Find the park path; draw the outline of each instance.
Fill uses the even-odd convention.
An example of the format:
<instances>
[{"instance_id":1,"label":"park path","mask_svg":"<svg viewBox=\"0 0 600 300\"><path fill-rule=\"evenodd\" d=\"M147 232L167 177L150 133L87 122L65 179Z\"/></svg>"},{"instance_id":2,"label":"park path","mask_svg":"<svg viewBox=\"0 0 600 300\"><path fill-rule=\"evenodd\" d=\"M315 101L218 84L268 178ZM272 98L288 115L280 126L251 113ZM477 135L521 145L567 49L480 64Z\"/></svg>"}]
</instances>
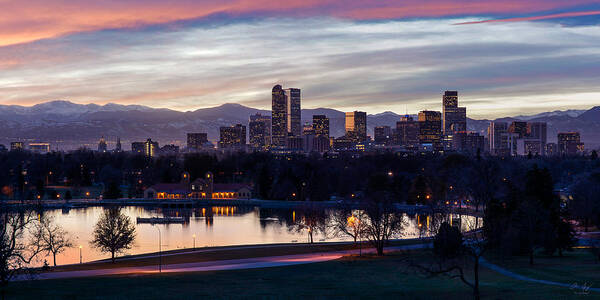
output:
<instances>
[{"instance_id":1,"label":"park path","mask_svg":"<svg viewBox=\"0 0 600 300\"><path fill-rule=\"evenodd\" d=\"M574 284L570 284L552 281L546 280L537 279L515 273L499 266L490 262L483 258L481 258L480 263L483 266L496 272L509 277L519 280L529 282L555 286L570 288L580 290L584 289L589 291L600 292L600 288L584 287L581 286L582 283L578 283L578 286L574 286Z\"/></svg>"},{"instance_id":2,"label":"park path","mask_svg":"<svg viewBox=\"0 0 600 300\"><path fill-rule=\"evenodd\" d=\"M359 254L359 249L349 250L312 253L292 255L259 257L252 258L203 262L162 265L161 273L174 273L193 272L248 269L285 266L322 262L338 259L346 255ZM152 274L159 273L159 265L150 265L150 266L87 270L76 271L48 272L36 274L34 278L40 280L73 278L112 275L139 274ZM386 248L386 252L405 250L421 249L430 247L430 244L415 244L413 245L407 245L390 247ZM12 279L15 281L30 280L31 276L19 276ZM362 253L374 253L375 249L372 248L362 249Z\"/></svg>"}]
</instances>

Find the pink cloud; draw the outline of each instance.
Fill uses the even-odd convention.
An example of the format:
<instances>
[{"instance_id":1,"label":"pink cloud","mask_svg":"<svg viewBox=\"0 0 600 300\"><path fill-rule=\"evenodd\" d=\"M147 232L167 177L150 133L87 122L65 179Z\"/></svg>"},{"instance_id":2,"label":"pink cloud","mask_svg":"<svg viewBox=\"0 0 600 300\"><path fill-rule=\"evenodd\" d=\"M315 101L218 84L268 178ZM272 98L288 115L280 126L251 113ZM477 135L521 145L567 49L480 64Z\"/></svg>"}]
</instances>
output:
<instances>
[{"instance_id":1,"label":"pink cloud","mask_svg":"<svg viewBox=\"0 0 600 300\"><path fill-rule=\"evenodd\" d=\"M109 28L131 28L151 24L157 24L204 17L217 13L227 13L232 15L299 16L331 16L355 19L380 19L414 17L438 17L456 15L532 13L596 3L594 0L557 0L553 1L541 0L505 0L493 1L467 0L434 0L430 1L416 0L395 1L389 0L356 1L338 0L289 0L283 1L261 0L223 0L217 1L195 0L123 0L119 1L85 0L76 1L64 0L0 0L0 46L30 42L35 40L54 37L76 32L99 30Z\"/></svg>"},{"instance_id":2,"label":"pink cloud","mask_svg":"<svg viewBox=\"0 0 600 300\"><path fill-rule=\"evenodd\" d=\"M458 23L454 25L457 25L479 24L484 23L507 22L532 21L537 20L551 19L572 17L587 16L596 15L600 15L600 11L588 11L586 12L573 12L554 14L538 16L528 17L514 18L500 19L496 19L479 21Z\"/></svg>"}]
</instances>

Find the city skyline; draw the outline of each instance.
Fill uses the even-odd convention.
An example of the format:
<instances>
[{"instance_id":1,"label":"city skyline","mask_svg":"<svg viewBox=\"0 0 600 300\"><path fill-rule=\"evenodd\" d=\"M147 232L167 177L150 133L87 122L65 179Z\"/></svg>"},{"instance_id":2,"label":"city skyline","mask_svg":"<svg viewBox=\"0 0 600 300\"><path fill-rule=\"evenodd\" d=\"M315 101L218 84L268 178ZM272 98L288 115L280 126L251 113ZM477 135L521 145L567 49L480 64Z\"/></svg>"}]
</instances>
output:
<instances>
[{"instance_id":1,"label":"city skyline","mask_svg":"<svg viewBox=\"0 0 600 300\"><path fill-rule=\"evenodd\" d=\"M272 6L262 2L233 1L223 4L180 1L169 10L160 2L127 1L100 7L84 2L74 5L56 1L19 6L8 2L1 4L11 6L0 22L0 33L3 42L0 46L0 104L30 105L62 98L77 103L104 103L134 104L185 111L231 103L266 109L270 108L267 90L275 83L303 88L303 108L328 107L344 111L360 110L375 113L391 110L400 113L438 108L438 90L460 90L462 106L468 106L471 117L480 119L567 109L582 109L594 106L600 93L596 84L600 74L595 66L600 58L600 40L594 26L598 23L598 5L591 1L506 1L490 4L478 4L471 1L439 1L423 4L410 1L398 4L381 1L346 4L337 1L301 3L293 2ZM57 11L77 10L73 18L65 19L55 12L48 12L44 19L33 21L46 5L55 5ZM297 37L281 43L288 36Z\"/></svg>"}]
</instances>

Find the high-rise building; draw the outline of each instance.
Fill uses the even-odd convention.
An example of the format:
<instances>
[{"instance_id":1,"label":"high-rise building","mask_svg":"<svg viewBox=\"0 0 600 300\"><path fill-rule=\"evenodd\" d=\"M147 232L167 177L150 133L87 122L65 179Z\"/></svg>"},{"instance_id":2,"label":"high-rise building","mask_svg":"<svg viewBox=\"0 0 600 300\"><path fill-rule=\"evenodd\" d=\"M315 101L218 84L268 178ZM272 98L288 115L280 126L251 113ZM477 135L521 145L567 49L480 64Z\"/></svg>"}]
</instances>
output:
<instances>
[{"instance_id":1,"label":"high-rise building","mask_svg":"<svg viewBox=\"0 0 600 300\"><path fill-rule=\"evenodd\" d=\"M575 155L584 151L584 143L581 142L580 137L580 132L565 132L563 133L558 133L557 137L558 141L558 153L561 155Z\"/></svg>"},{"instance_id":2,"label":"high-rise building","mask_svg":"<svg viewBox=\"0 0 600 300\"><path fill-rule=\"evenodd\" d=\"M329 139L330 133L329 124L329 118L328 118L324 115L313 115L313 124L312 124L314 132L316 136L323 136Z\"/></svg>"},{"instance_id":3,"label":"high-rise building","mask_svg":"<svg viewBox=\"0 0 600 300\"><path fill-rule=\"evenodd\" d=\"M159 146L158 142L152 141L149 137L144 144L144 150L143 152L145 156L150 157L158 156Z\"/></svg>"},{"instance_id":4,"label":"high-rise building","mask_svg":"<svg viewBox=\"0 0 600 300\"><path fill-rule=\"evenodd\" d=\"M301 90L296 88L290 88L284 89L284 93L286 98L287 128L288 136L300 137L302 133L301 116Z\"/></svg>"},{"instance_id":5,"label":"high-rise building","mask_svg":"<svg viewBox=\"0 0 600 300\"><path fill-rule=\"evenodd\" d=\"M98 148L98 152L107 152L107 144L103 136L102 136L100 140L99 139Z\"/></svg>"},{"instance_id":6,"label":"high-rise building","mask_svg":"<svg viewBox=\"0 0 600 300\"><path fill-rule=\"evenodd\" d=\"M160 153L163 155L175 155L179 153L179 146L172 144L166 144L168 145L164 145L161 149L160 147Z\"/></svg>"},{"instance_id":7,"label":"high-rise building","mask_svg":"<svg viewBox=\"0 0 600 300\"><path fill-rule=\"evenodd\" d=\"M508 128L508 132L517 134L517 138L522 138L528 135L528 126L527 122L521 121L513 121Z\"/></svg>"},{"instance_id":8,"label":"high-rise building","mask_svg":"<svg viewBox=\"0 0 600 300\"><path fill-rule=\"evenodd\" d=\"M508 133L508 123L504 122L500 122L492 121L488 128L488 138L490 153L494 155L503 156L510 155L511 151L509 146L510 142L510 136Z\"/></svg>"},{"instance_id":9,"label":"high-rise building","mask_svg":"<svg viewBox=\"0 0 600 300\"><path fill-rule=\"evenodd\" d=\"M558 145L555 143L547 143L545 149L545 155L548 156L554 156L558 155Z\"/></svg>"},{"instance_id":10,"label":"high-rise building","mask_svg":"<svg viewBox=\"0 0 600 300\"><path fill-rule=\"evenodd\" d=\"M275 85L272 90L272 128L271 132L272 140L272 144L277 147L286 147L286 140L288 136L301 136L301 90L294 88L283 89L280 85Z\"/></svg>"},{"instance_id":11,"label":"high-rise building","mask_svg":"<svg viewBox=\"0 0 600 300\"><path fill-rule=\"evenodd\" d=\"M244 148L246 144L246 126L239 124L235 124L237 125L226 127L220 127L220 140L219 144L220 148Z\"/></svg>"},{"instance_id":12,"label":"high-rise building","mask_svg":"<svg viewBox=\"0 0 600 300\"><path fill-rule=\"evenodd\" d=\"M250 120L249 125L249 143L252 148L258 150L265 149L267 145L267 124L263 121Z\"/></svg>"},{"instance_id":13,"label":"high-rise building","mask_svg":"<svg viewBox=\"0 0 600 300\"><path fill-rule=\"evenodd\" d=\"M323 135L318 135L314 137L313 146L313 151L317 152L322 153L326 152L330 150L330 138L326 137Z\"/></svg>"},{"instance_id":14,"label":"high-rise building","mask_svg":"<svg viewBox=\"0 0 600 300\"><path fill-rule=\"evenodd\" d=\"M201 150L206 143L208 143L207 134L208 133L187 133L187 149L192 151L197 150Z\"/></svg>"},{"instance_id":15,"label":"high-rise building","mask_svg":"<svg viewBox=\"0 0 600 300\"><path fill-rule=\"evenodd\" d=\"M50 144L48 143L29 143L29 150L33 152L40 153L46 153L50 152Z\"/></svg>"},{"instance_id":16,"label":"high-rise building","mask_svg":"<svg viewBox=\"0 0 600 300\"><path fill-rule=\"evenodd\" d=\"M419 123L413 119L410 115L406 115L401 117L399 122L396 123L396 128L394 136L394 144L403 146L407 148L416 148L419 143Z\"/></svg>"},{"instance_id":17,"label":"high-rise building","mask_svg":"<svg viewBox=\"0 0 600 300\"><path fill-rule=\"evenodd\" d=\"M466 107L458 107L458 91L446 91L443 96L442 115L442 126L444 135L450 135L454 132L459 131L467 131L466 111Z\"/></svg>"},{"instance_id":18,"label":"high-rise building","mask_svg":"<svg viewBox=\"0 0 600 300\"><path fill-rule=\"evenodd\" d=\"M117 137L116 145L115 150L115 152L122 152L122 146L121 142L120 137Z\"/></svg>"},{"instance_id":19,"label":"high-rise building","mask_svg":"<svg viewBox=\"0 0 600 300\"><path fill-rule=\"evenodd\" d=\"M345 115L345 129L347 137L353 140L357 143L361 143L367 141L367 116L366 112L358 111L348 112Z\"/></svg>"},{"instance_id":20,"label":"high-rise building","mask_svg":"<svg viewBox=\"0 0 600 300\"><path fill-rule=\"evenodd\" d=\"M459 151L473 154L478 153L482 153L484 146L484 136L482 136L477 133L470 132L464 131L454 131L452 137L452 149Z\"/></svg>"},{"instance_id":21,"label":"high-rise building","mask_svg":"<svg viewBox=\"0 0 600 300\"><path fill-rule=\"evenodd\" d=\"M251 115L249 121L252 122L261 122L265 124L265 130L263 134L264 136L264 147L267 148L272 144L271 139L272 133L271 135L272 127L272 121L271 116L268 116L258 113L254 115Z\"/></svg>"},{"instance_id":22,"label":"high-rise building","mask_svg":"<svg viewBox=\"0 0 600 300\"><path fill-rule=\"evenodd\" d=\"M24 150L24 143L22 142L11 142L10 145L10 151Z\"/></svg>"},{"instance_id":23,"label":"high-rise building","mask_svg":"<svg viewBox=\"0 0 600 300\"><path fill-rule=\"evenodd\" d=\"M441 115L440 111L422 111L418 113L419 131L419 142L422 144L432 144L435 149L441 147L442 130Z\"/></svg>"},{"instance_id":24,"label":"high-rise building","mask_svg":"<svg viewBox=\"0 0 600 300\"><path fill-rule=\"evenodd\" d=\"M375 144L380 145L389 145L392 139L391 128L390 126L378 126L374 128L374 138Z\"/></svg>"}]
</instances>

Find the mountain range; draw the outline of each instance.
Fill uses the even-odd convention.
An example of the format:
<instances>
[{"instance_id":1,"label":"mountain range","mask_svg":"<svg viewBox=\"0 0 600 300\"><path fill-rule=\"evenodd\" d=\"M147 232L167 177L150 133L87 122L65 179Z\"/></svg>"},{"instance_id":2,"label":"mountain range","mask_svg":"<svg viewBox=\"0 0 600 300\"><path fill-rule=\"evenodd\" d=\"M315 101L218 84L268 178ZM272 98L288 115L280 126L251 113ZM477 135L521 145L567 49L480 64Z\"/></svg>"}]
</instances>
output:
<instances>
[{"instance_id":1,"label":"mountain range","mask_svg":"<svg viewBox=\"0 0 600 300\"><path fill-rule=\"evenodd\" d=\"M269 116L271 111L257 109L237 104L224 104L219 106L184 112L167 109L159 109L138 105L122 105L109 103L105 105L87 104L77 104L67 101L52 101L28 107L13 105L0 105L0 142L5 144L17 140L50 142L54 149L70 150L85 145L93 147L102 135L113 145L117 137L121 138L124 148L128 150L130 141L141 141L150 137L162 144L169 143L185 145L186 132L206 132L213 143L219 137L219 127L240 123L247 125L249 116L258 113ZM588 149L600 147L600 105L587 110L571 110L547 112L528 116L520 116L500 118L495 120L511 122L515 120L548 122L548 142L556 142L556 133L567 131L579 131ZM302 123L311 122L312 115L323 114L330 118L330 130L332 135L337 137L344 134L345 113L341 111L326 108L302 109ZM401 115L391 112L368 115L368 131L371 136L374 127L386 125L394 127ZM482 120L468 119L468 129L485 135L490 120Z\"/></svg>"}]
</instances>

